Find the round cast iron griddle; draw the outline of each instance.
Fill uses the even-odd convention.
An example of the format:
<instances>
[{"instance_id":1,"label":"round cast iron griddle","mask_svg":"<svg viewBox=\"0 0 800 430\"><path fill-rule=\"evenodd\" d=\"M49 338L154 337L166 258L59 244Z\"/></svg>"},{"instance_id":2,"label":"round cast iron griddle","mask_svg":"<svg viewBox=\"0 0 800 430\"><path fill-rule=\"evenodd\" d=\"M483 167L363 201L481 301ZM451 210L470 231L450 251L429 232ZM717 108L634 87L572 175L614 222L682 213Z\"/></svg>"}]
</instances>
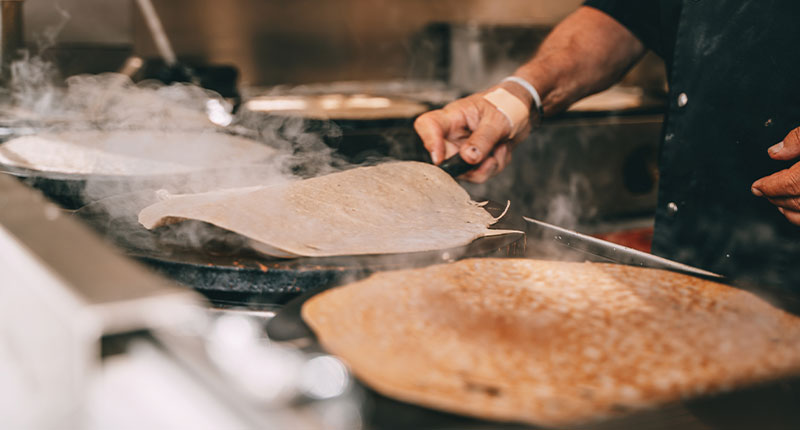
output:
<instances>
[{"instance_id":1,"label":"round cast iron griddle","mask_svg":"<svg viewBox=\"0 0 800 430\"><path fill-rule=\"evenodd\" d=\"M272 99L303 100L301 99L315 100L321 97L340 97L344 98L361 96L385 98L391 101L418 104L422 109L418 112L394 112L381 115L369 114L370 108L363 108L363 116L353 115L341 116L335 108L329 112L327 116L320 116L318 112L313 112L300 110L288 111L277 110L271 111L249 110L245 102L240 115L243 125L248 128L255 129L266 127L284 140L293 141L296 137L298 128L317 136L340 157L353 164L361 164L374 159L389 158L400 160L426 161L427 154L413 126L414 121L418 115L434 107L432 103L405 97L401 94L382 95L366 91L362 93L342 93L323 85L316 88L315 93L289 93L266 96ZM379 112L383 109L378 107L373 110Z\"/></svg>"},{"instance_id":2,"label":"round cast iron griddle","mask_svg":"<svg viewBox=\"0 0 800 430\"><path fill-rule=\"evenodd\" d=\"M800 376L792 377L754 385L719 394L686 399L679 403L669 404L654 409L641 411L604 421L566 428L593 430L637 429L646 430L707 430L796 429L800 427ZM366 428L374 430L434 429L509 430L539 428L534 426L490 421L439 411L389 398L373 390L356 379L356 384L362 388L365 395L365 405L362 412ZM301 311L303 304L311 297L336 285L329 286L305 293L288 302L266 326L268 337L277 342L289 342L310 352L324 352L314 333L302 320Z\"/></svg>"},{"instance_id":3,"label":"round cast iron griddle","mask_svg":"<svg viewBox=\"0 0 800 430\"><path fill-rule=\"evenodd\" d=\"M139 176L74 174L36 170L8 165L0 164L0 173L11 175L16 177L28 185L38 189L54 202L67 209L74 210L82 207L95 200L117 194L125 193L144 188L158 188L159 184L167 184L184 182L188 184L189 178L182 175L175 175ZM93 198L86 195L87 183L92 183L99 190L104 190Z\"/></svg>"},{"instance_id":4,"label":"round cast iron griddle","mask_svg":"<svg viewBox=\"0 0 800 430\"><path fill-rule=\"evenodd\" d=\"M144 189L164 189L176 193L188 190L209 189L231 186L243 186L239 179L251 176L255 179L264 166L250 165L236 167L236 174L230 174L230 168L211 168L176 174L152 175L117 175L73 174L35 170L7 165L0 163L0 174L7 174L16 177L26 184L42 191L46 196L65 209L76 210L101 199L134 192Z\"/></svg>"},{"instance_id":5,"label":"round cast iron griddle","mask_svg":"<svg viewBox=\"0 0 800 430\"><path fill-rule=\"evenodd\" d=\"M65 209L76 210L93 202L108 197L130 193L145 189L165 189L172 192L185 192L189 190L199 190L250 185L241 183L242 178L256 178L264 167L259 165L236 166L237 174L230 174L231 168L207 168L194 171L174 174L138 175L79 174L37 170L0 163L0 173L16 177L26 184L43 192L46 196ZM36 134L36 128L5 128L5 133L0 134L0 145L15 137ZM252 138L245 134L234 132L228 132L233 135Z\"/></svg>"},{"instance_id":6,"label":"round cast iron griddle","mask_svg":"<svg viewBox=\"0 0 800 430\"><path fill-rule=\"evenodd\" d=\"M123 250L126 254L143 262L158 272L207 295L212 300L237 304L283 303L305 292L361 278L375 271L424 266L461 258L483 256L523 256L525 248L525 238L523 233L480 238L465 246L447 250L400 254L370 255L312 258L280 259L260 254L249 247L247 238L198 221L187 221L149 231L138 223L137 216L141 209L157 201L158 197L156 191L143 191L103 199L75 211L75 215L81 218L108 240ZM510 212L493 228L523 231L525 222L521 217ZM506 206L490 202L485 208L497 217Z\"/></svg>"}]
</instances>

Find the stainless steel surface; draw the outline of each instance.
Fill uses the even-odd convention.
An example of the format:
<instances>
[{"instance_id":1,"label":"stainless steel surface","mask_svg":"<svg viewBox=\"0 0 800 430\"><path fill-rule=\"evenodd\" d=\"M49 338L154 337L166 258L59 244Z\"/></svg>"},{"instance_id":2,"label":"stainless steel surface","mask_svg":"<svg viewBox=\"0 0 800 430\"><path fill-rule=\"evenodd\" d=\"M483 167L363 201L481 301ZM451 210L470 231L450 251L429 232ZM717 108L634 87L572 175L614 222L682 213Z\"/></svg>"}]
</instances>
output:
<instances>
[{"instance_id":1,"label":"stainless steel surface","mask_svg":"<svg viewBox=\"0 0 800 430\"><path fill-rule=\"evenodd\" d=\"M0 64L5 72L13 59L18 55L18 51L24 47L23 7L24 0L2 0L0 3Z\"/></svg>"},{"instance_id":2,"label":"stainless steel surface","mask_svg":"<svg viewBox=\"0 0 800 430\"><path fill-rule=\"evenodd\" d=\"M58 207L46 200L40 192L30 189L11 176L0 175L0 231L8 238L7 245L15 244L20 248L15 252L8 249L9 255L27 254L37 262L38 270L52 275L68 288L67 294L79 301L85 310L96 318L103 333L107 334L148 328L179 321L183 318L191 316L193 306L202 302L198 295L149 272L121 255L78 221L64 215ZM26 288L23 278L17 280L6 275L4 285L9 288Z\"/></svg>"},{"instance_id":3,"label":"stainless steel surface","mask_svg":"<svg viewBox=\"0 0 800 430\"><path fill-rule=\"evenodd\" d=\"M59 208L11 176L0 174L0 381L0 427L33 429L82 428L85 415L85 400L91 379L98 367L100 338L105 334L182 324L195 318L197 310L195 295L184 289L177 288L117 255L114 250L76 222L64 216Z\"/></svg>"},{"instance_id":4,"label":"stainless steel surface","mask_svg":"<svg viewBox=\"0 0 800 430\"><path fill-rule=\"evenodd\" d=\"M630 248L609 242L541 221L526 217L523 217L525 221L535 226L536 233L528 231L529 236L549 238L570 248L619 263L644 267L672 270L693 275L722 279L720 275Z\"/></svg>"},{"instance_id":5,"label":"stainless steel surface","mask_svg":"<svg viewBox=\"0 0 800 430\"><path fill-rule=\"evenodd\" d=\"M261 328L272 313L228 310L207 313L204 303L187 289L178 288L129 261L39 194L8 175L0 175L0 372L0 428L46 430L57 428L174 428L215 429L219 428L336 429L360 428L359 401L346 367L334 358L320 353L310 354L270 343Z\"/></svg>"}]
</instances>

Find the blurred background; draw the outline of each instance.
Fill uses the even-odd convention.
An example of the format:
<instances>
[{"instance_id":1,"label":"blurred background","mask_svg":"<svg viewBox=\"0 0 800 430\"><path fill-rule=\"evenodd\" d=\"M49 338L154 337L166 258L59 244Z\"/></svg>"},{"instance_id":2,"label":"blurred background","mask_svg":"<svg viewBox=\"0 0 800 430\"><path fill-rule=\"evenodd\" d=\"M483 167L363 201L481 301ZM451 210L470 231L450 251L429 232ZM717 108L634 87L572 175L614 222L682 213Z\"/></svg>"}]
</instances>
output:
<instances>
[{"instance_id":1,"label":"blurred background","mask_svg":"<svg viewBox=\"0 0 800 430\"><path fill-rule=\"evenodd\" d=\"M417 114L498 82L531 56L552 27L581 4L580 0L301 0L289 2L261 0L153 0L154 8L180 62L203 74L202 84L238 101L270 98L255 111L273 114L271 97L367 94L423 103L421 108L391 115L394 121L375 122L372 114L333 122L342 130L331 145L357 163L376 155L405 159L426 159L411 125ZM626 243L647 251L657 188L657 157L666 84L663 63L650 53L624 79L621 85L577 104L566 113L550 120L515 151L513 166L485 185L466 185L472 194L511 201L522 213L601 235L635 232ZM163 80L182 79L164 72L164 62L136 0L28 0L24 2L24 22L27 45L58 65L62 76L124 70L136 80L155 77ZM144 60L131 69L130 58ZM608 169L593 168L600 162Z\"/></svg>"},{"instance_id":2,"label":"blurred background","mask_svg":"<svg viewBox=\"0 0 800 430\"><path fill-rule=\"evenodd\" d=\"M0 428L417 428L412 422L447 422L452 429L474 424L462 418L420 409L379 397L354 381L345 365L314 347L271 340L264 330L282 306L302 293L343 282L345 277L387 267L364 267L361 262L330 263L220 253L226 243L216 237L178 252L156 234L141 229L128 191L147 191L149 199L160 196L131 178L3 167L9 175L0 175ZM163 131L179 130L193 115L179 115L186 105L153 105L147 84L191 81L218 92L221 97L199 91L203 126L212 126L217 133L242 134L309 162L292 172L308 176L340 167L389 159L430 161L413 129L413 120L426 111L492 85L531 57L550 29L581 4L580 0L153 0L154 14L147 17L144 0L1 0L4 67L17 51L8 35L20 23L30 59L40 57L54 64L60 79L43 84L50 70L28 60L17 70L19 88L2 88L13 97L30 90L32 111L47 104L42 112L20 112L21 109L0 112L0 140L57 129L73 119L63 112L57 96L89 107L90 124L125 130L130 123ZM499 213L512 202L508 218L522 222L509 228L526 231L529 245L534 238L522 215L547 221L648 252L658 185L657 162L667 80L661 60L650 54L617 85L548 120L514 151L514 162L487 184L463 184L475 199L492 199ZM546 247L526 246L525 239L484 248L479 255L542 257ZM106 198L125 204L125 214L92 212ZM235 119L210 115L209 106L217 108L230 101ZM155 243L156 251L144 249L132 240L143 237ZM222 182L203 171L204 186L221 187ZM425 260L425 265L454 258L447 252ZM65 81L70 75L125 73ZM559 247L558 257L585 260L588 254L566 255ZM137 116L105 108L136 107ZM53 204L15 179L44 191ZM154 42L162 36L171 50ZM154 15L164 34L154 31ZM105 185L102 196L91 185Z\"/></svg>"},{"instance_id":3,"label":"blurred background","mask_svg":"<svg viewBox=\"0 0 800 430\"><path fill-rule=\"evenodd\" d=\"M412 41L432 23L470 23L479 25L552 26L582 3L575 0L550 1L544 0L402 0L302 0L289 2L258 0L156 0L154 4L179 56L197 61L238 65L244 85L269 85L356 80L399 79L421 74L429 67L421 63ZM143 56L157 56L151 36L132 0L28 0L25 4L26 32L28 41L38 41L51 29L64 26L54 39L68 73L98 71L120 65L131 51ZM64 14L71 18L65 23Z\"/></svg>"}]
</instances>

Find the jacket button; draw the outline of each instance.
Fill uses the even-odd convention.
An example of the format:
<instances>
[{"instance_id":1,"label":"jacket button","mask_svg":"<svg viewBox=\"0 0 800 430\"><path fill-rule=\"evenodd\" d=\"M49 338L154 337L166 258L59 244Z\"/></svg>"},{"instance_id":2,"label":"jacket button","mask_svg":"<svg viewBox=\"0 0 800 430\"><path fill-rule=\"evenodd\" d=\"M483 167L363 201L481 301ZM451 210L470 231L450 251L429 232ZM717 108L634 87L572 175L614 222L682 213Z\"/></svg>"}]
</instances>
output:
<instances>
[{"instance_id":1,"label":"jacket button","mask_svg":"<svg viewBox=\"0 0 800 430\"><path fill-rule=\"evenodd\" d=\"M667 214L672 217L674 217L677 213L679 209L677 204L674 202L669 202L666 207Z\"/></svg>"},{"instance_id":2,"label":"jacket button","mask_svg":"<svg viewBox=\"0 0 800 430\"><path fill-rule=\"evenodd\" d=\"M685 93L680 93L677 98L677 104L679 108L685 107L688 103L688 95Z\"/></svg>"}]
</instances>

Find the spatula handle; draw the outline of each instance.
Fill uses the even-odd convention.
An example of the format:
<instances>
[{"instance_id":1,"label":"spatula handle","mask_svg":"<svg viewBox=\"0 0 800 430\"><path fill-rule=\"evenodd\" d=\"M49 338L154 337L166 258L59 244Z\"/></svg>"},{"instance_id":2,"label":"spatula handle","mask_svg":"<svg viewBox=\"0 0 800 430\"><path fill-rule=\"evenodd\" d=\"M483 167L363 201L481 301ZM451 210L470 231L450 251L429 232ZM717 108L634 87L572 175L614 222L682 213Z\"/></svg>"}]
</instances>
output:
<instances>
[{"instance_id":1,"label":"spatula handle","mask_svg":"<svg viewBox=\"0 0 800 430\"><path fill-rule=\"evenodd\" d=\"M447 159L441 163L440 167L451 176L455 178L479 166L477 165L469 164L459 155L461 154L457 154Z\"/></svg>"}]
</instances>

